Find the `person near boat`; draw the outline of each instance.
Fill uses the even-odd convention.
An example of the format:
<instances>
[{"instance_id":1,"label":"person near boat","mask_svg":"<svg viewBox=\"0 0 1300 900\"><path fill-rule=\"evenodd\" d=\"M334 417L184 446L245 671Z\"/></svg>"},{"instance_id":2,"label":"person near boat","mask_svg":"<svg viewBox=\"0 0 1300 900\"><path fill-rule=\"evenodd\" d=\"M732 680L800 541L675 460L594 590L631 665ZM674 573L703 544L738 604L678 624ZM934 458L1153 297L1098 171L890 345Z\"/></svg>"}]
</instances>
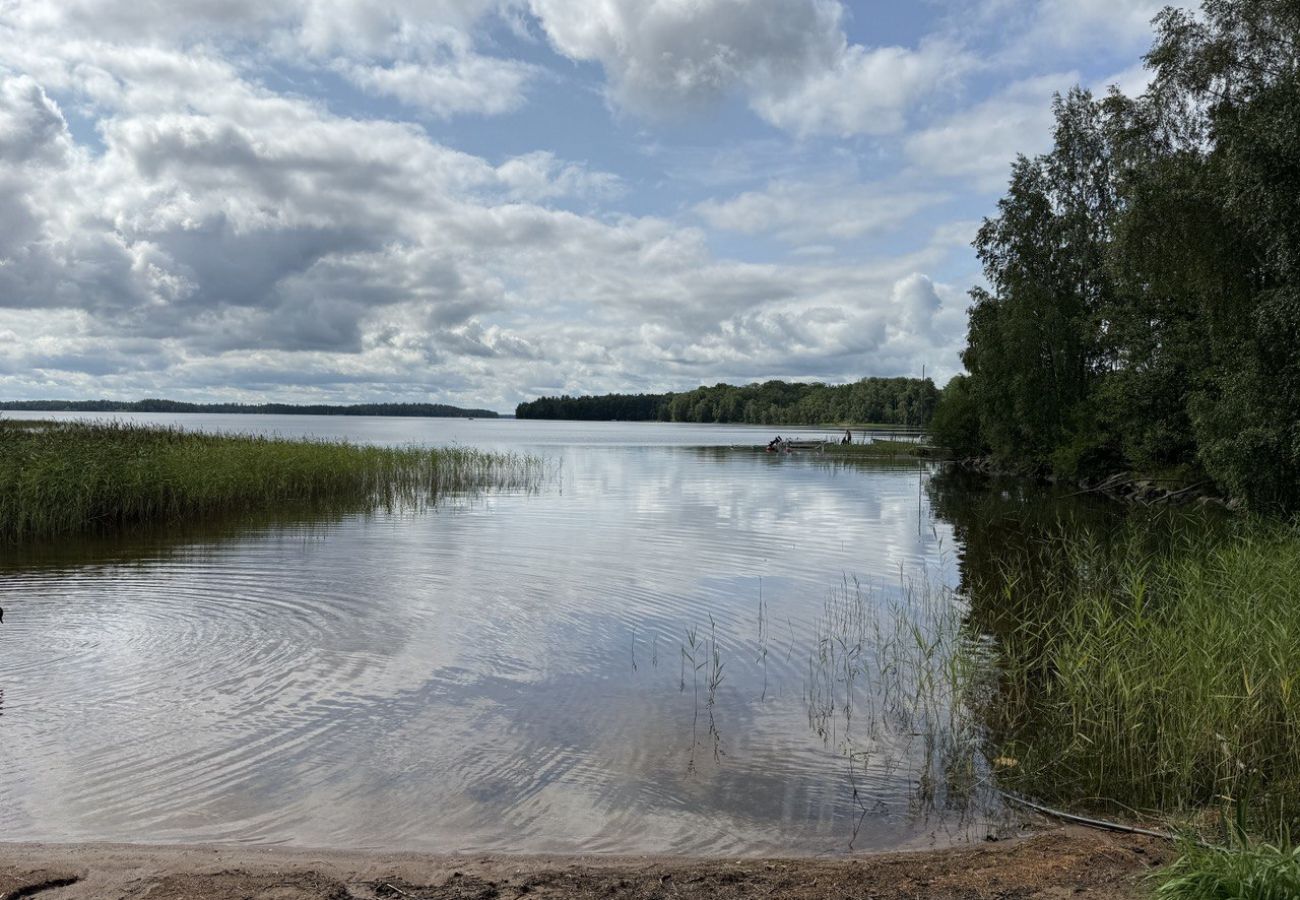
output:
<instances>
[{"instance_id":1,"label":"person near boat","mask_svg":"<svg viewBox=\"0 0 1300 900\"><path fill-rule=\"evenodd\" d=\"M852 435L850 429L846 429L843 437L840 442L843 445L848 445L852 443Z\"/></svg>"}]
</instances>

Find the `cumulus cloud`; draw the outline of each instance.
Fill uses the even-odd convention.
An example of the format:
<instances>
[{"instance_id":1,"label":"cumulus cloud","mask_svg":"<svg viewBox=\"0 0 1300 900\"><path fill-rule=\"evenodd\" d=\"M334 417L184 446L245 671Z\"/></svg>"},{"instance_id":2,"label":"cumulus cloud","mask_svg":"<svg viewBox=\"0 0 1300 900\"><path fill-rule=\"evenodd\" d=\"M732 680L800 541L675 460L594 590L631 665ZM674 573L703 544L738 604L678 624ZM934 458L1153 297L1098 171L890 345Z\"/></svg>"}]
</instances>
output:
<instances>
[{"instance_id":1,"label":"cumulus cloud","mask_svg":"<svg viewBox=\"0 0 1300 900\"><path fill-rule=\"evenodd\" d=\"M576 4L560 0L530 0L530 7L556 51L574 59L599 62L608 74L610 99L620 107L655 117L669 117L715 104L732 95L742 96L756 113L775 126L803 135L886 134L902 129L910 103L945 85L968 64L968 55L946 42L932 41L917 49L894 46L870 48L848 42L843 27L844 8L834 0L707 0L689 3L648 0L608 0L599 4Z\"/></svg>"},{"instance_id":2,"label":"cumulus cloud","mask_svg":"<svg viewBox=\"0 0 1300 900\"><path fill-rule=\"evenodd\" d=\"M910 163L928 176L941 176L965 180L981 190L992 191L1006 186L1012 162L1018 154L1032 156L1050 149L1053 129L1052 100L1055 94L1064 94L1077 85L1090 88L1096 96L1101 96L1113 86L1130 96L1140 95L1150 82L1151 71L1140 65L1134 65L1121 71L1093 79L1089 84L1078 71L1051 73L1012 82L990 97L926 128L915 131L906 138L905 149Z\"/></svg>"},{"instance_id":3,"label":"cumulus cloud","mask_svg":"<svg viewBox=\"0 0 1300 900\"><path fill-rule=\"evenodd\" d=\"M941 302L932 280L923 274L914 273L895 283L892 293L892 301L902 310L898 322L910 332L928 336L934 334L935 318L941 307Z\"/></svg>"},{"instance_id":4,"label":"cumulus cloud","mask_svg":"<svg viewBox=\"0 0 1300 900\"><path fill-rule=\"evenodd\" d=\"M183 0L126 4L102 0L74 0L56 4L35 0L15 0L0 21L0 39L5 26L27 46L14 46L15 56L47 83L67 78L100 102L120 104L119 92L144 93L135 102L148 100L148 91L160 89L174 99L203 86L189 74L213 83L213 70L204 72L168 57L167 46L202 48L196 56L210 64L212 51L228 45L246 56L245 45L252 43L267 60L332 69L368 93L390 96L424 112L443 118L466 113L496 116L519 109L525 101L529 83L541 72L536 66L480 53L472 34L475 23L499 7L497 0L445 0L431 3L400 0L381 2L298 0L280 4L217 0ZM182 77L176 82L152 76L147 67L161 62Z\"/></svg>"},{"instance_id":5,"label":"cumulus cloud","mask_svg":"<svg viewBox=\"0 0 1300 900\"><path fill-rule=\"evenodd\" d=\"M464 33L454 28L444 27L424 36L417 42L404 41L380 50L380 55L393 61L386 64L337 59L332 66L360 88L374 94L391 96L411 106L444 118L463 113L497 115L517 110L524 104L527 84L540 73L536 66L517 61L486 56L475 52L472 43Z\"/></svg>"},{"instance_id":6,"label":"cumulus cloud","mask_svg":"<svg viewBox=\"0 0 1300 900\"><path fill-rule=\"evenodd\" d=\"M759 74L772 79L801 77L805 71L832 58L838 45L841 9L837 3L820 0L704 0L688 3L647 0L610 0L597 4L575 4L559 0L531 0L530 7L555 49L570 58L600 62L608 74L610 96L620 105L648 114L663 115L684 105L695 107L714 103Z\"/></svg>"},{"instance_id":7,"label":"cumulus cloud","mask_svg":"<svg viewBox=\"0 0 1300 900\"><path fill-rule=\"evenodd\" d=\"M25 75L5 80L0 86L0 159L10 165L58 163L69 152L70 144L66 122L58 107L34 80Z\"/></svg>"},{"instance_id":8,"label":"cumulus cloud","mask_svg":"<svg viewBox=\"0 0 1300 900\"><path fill-rule=\"evenodd\" d=\"M439 398L504 408L537 388L590 391L773 377L850 378L955 366L963 323L970 234L981 207L963 205L961 223L941 220L962 190L1000 185L1014 151L1037 149L1048 136L1050 94L1078 76L1013 69L974 88L962 80L990 63L950 27L880 42L836 0L604 0L596 5L543 0L347 0L119 2L12 0L0 13L0 390L5 396L189 394L300 399ZM750 119L742 141L659 127L674 111L707 115L720 106ZM587 150L592 122L547 122L547 93L582 94L568 109L608 117L591 92L618 111L603 143ZM1039 26L1032 5L1016 0L1018 37ZM1100 5L1085 3L1060 15L1093 15Z\"/></svg>"},{"instance_id":9,"label":"cumulus cloud","mask_svg":"<svg viewBox=\"0 0 1300 900\"><path fill-rule=\"evenodd\" d=\"M880 343L892 314L887 281L853 267L811 268L714 259L703 232L654 217L596 217L546 205L552 201L617 195L619 179L540 150L494 164L436 143L414 125L336 116L310 101L276 95L218 67L224 78L181 110L128 101L100 122L101 152L89 154L73 146L60 106L28 75L0 82L5 153L26 161L9 169L5 189L25 215L6 226L0 292L14 317L0 319L9 332L41 335L4 351L6 392L27 393L53 381L68 391L157 393L157 386L218 385L235 394L291 383L294 397L384 390L406 397L437 384L443 397L508 405L518 384L585 379L584 389L619 386L628 373L662 370L676 379L768 371L855 374L868 353L895 360Z\"/></svg>"},{"instance_id":10,"label":"cumulus cloud","mask_svg":"<svg viewBox=\"0 0 1300 900\"><path fill-rule=\"evenodd\" d=\"M824 134L847 136L858 134L888 134L902 130L908 113L917 101L939 88L950 86L972 63L959 49L944 42L931 42L915 50L896 46L868 49L859 45L841 47L831 63L787 87L770 86L752 99L755 110L771 123L801 135Z\"/></svg>"}]
</instances>

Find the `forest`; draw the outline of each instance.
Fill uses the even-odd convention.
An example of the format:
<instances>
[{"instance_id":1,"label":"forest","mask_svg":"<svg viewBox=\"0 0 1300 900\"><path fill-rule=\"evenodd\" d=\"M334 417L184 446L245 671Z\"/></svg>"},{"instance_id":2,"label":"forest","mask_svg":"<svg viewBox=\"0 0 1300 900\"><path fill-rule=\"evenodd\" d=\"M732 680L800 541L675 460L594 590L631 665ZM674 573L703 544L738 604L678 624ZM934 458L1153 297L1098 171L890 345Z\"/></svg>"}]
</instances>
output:
<instances>
[{"instance_id":1,"label":"forest","mask_svg":"<svg viewBox=\"0 0 1300 900\"><path fill-rule=\"evenodd\" d=\"M1074 479L1127 470L1194 483L1203 482L1259 511L1300 509L1300 5L1291 0L1207 0L1199 14L1168 8L1156 18L1156 40L1145 60L1153 80L1139 98L1112 91L1100 98L1078 88L1055 100L1054 144L1049 153L1015 160L1006 194L974 240L987 285L973 289L963 374L944 387L932 426L938 440L967 455L989 456L1005 466Z\"/></svg>"},{"instance_id":2,"label":"forest","mask_svg":"<svg viewBox=\"0 0 1300 900\"><path fill-rule=\"evenodd\" d=\"M884 424L904 426L925 426L931 419L939 393L931 379L901 378L866 378L844 385L794 383L776 380L740 386L721 384L679 393L544 397L517 405L517 418L769 424Z\"/></svg>"},{"instance_id":3,"label":"forest","mask_svg":"<svg viewBox=\"0 0 1300 900\"><path fill-rule=\"evenodd\" d=\"M219 403L200 404L160 399L145 399L138 401L115 401L105 400L83 401L60 400L0 402L0 410L21 411L135 412L158 413L221 413L299 415L405 416L413 417L496 417L499 413L484 409L465 409L444 404L418 403L381 403L342 405L265 403L261 404Z\"/></svg>"}]
</instances>

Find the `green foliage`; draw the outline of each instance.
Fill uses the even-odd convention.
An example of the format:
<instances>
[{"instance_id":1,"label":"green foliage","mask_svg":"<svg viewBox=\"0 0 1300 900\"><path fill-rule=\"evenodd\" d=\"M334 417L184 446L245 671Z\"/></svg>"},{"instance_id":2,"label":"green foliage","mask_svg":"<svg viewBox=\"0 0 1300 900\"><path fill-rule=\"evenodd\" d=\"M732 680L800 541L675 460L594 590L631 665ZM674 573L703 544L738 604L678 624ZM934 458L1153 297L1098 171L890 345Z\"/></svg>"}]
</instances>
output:
<instances>
[{"instance_id":1,"label":"green foliage","mask_svg":"<svg viewBox=\"0 0 1300 900\"><path fill-rule=\"evenodd\" d=\"M930 425L931 439L935 445L948 449L960 456L973 456L983 452L984 446L980 432L980 418L969 376L959 375L951 379L940 394Z\"/></svg>"},{"instance_id":2,"label":"green foliage","mask_svg":"<svg viewBox=\"0 0 1300 900\"><path fill-rule=\"evenodd\" d=\"M1269 845L1259 845L1223 850L1190 846L1171 866L1154 876L1159 883L1155 896L1161 900L1292 900L1300 896L1300 846L1289 851Z\"/></svg>"},{"instance_id":3,"label":"green foliage","mask_svg":"<svg viewBox=\"0 0 1300 900\"><path fill-rule=\"evenodd\" d=\"M466 449L389 448L322 441L292 441L261 437L203 433L117 424L0 421L0 541L11 542L89 532L108 532L127 526L194 521L216 515L249 513L291 503L368 505L428 501L439 492L527 479L535 467L533 460Z\"/></svg>"},{"instance_id":4,"label":"green foliage","mask_svg":"<svg viewBox=\"0 0 1300 900\"><path fill-rule=\"evenodd\" d=\"M983 437L1002 459L1044 464L1055 447L1068 439L1071 425L1105 364L1105 349L1094 327L1102 308L1113 301L1114 286L1102 263L1112 215L1116 202L1111 156L1105 152L1108 124L1101 108L1087 92L1077 90L1056 101L1056 149L1048 155L1015 161L1008 193L999 203L999 216L985 221L974 243L992 291L974 290L967 351L962 357L973 378L971 386L980 410Z\"/></svg>"},{"instance_id":5,"label":"green foliage","mask_svg":"<svg viewBox=\"0 0 1300 900\"><path fill-rule=\"evenodd\" d=\"M105 400L83 401L59 400L25 401L0 401L0 410L25 411L139 412L174 413L229 413L295 415L336 415L422 417L472 417L495 418L499 413L484 409L465 409L444 404L416 403L383 403L340 405L312 404L307 405L274 403L258 404L223 403L200 404L160 399L146 399L138 401L113 401Z\"/></svg>"},{"instance_id":6,"label":"green foliage","mask_svg":"<svg viewBox=\"0 0 1300 900\"><path fill-rule=\"evenodd\" d=\"M872 423L924 427L931 419L939 394L931 379L895 378L865 378L847 385L790 383L777 380L741 386L719 384L683 393L545 397L518 405L516 415L521 418L775 424Z\"/></svg>"},{"instance_id":7,"label":"green foliage","mask_svg":"<svg viewBox=\"0 0 1300 900\"><path fill-rule=\"evenodd\" d=\"M516 417L522 419L616 420L625 421L653 421L662 419L668 402L673 395L632 394L609 394L600 396L576 397L565 395L554 397L542 397L535 400L519 403L516 409Z\"/></svg>"},{"instance_id":8,"label":"green foliage","mask_svg":"<svg viewBox=\"0 0 1300 900\"><path fill-rule=\"evenodd\" d=\"M1147 59L1155 77L1148 92L1136 100L1114 93L1099 101L1080 89L1055 102L1055 147L1043 156L1015 161L1007 194L975 240L989 287L975 290L965 359L983 443L1000 459L1074 477L1117 468L1197 470L1256 509L1300 509L1300 38L1300 7L1290 0L1206 0L1199 15L1170 8L1157 18L1157 39Z\"/></svg>"}]
</instances>

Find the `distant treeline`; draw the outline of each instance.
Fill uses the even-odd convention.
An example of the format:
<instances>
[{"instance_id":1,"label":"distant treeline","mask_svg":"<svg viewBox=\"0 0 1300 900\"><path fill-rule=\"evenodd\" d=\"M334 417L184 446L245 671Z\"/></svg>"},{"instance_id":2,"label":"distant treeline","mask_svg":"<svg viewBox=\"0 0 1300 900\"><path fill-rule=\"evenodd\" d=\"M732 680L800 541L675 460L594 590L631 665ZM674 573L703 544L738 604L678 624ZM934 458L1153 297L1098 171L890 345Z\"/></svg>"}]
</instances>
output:
<instances>
[{"instance_id":1,"label":"distant treeline","mask_svg":"<svg viewBox=\"0 0 1300 900\"><path fill-rule=\"evenodd\" d=\"M939 393L931 379L901 378L866 378L844 385L793 383L775 380L741 386L721 384L679 393L544 397L517 405L516 416L521 419L556 419L771 424L871 423L924 427L930 421Z\"/></svg>"},{"instance_id":2,"label":"distant treeline","mask_svg":"<svg viewBox=\"0 0 1300 900\"><path fill-rule=\"evenodd\" d=\"M58 400L30 401L0 401L0 410L23 411L129 412L158 413L228 413L251 414L383 416L407 417L498 417L498 412L482 409L466 409L444 404L414 403L384 403L341 405L306 405L271 403L261 404L219 403L201 404L159 399L146 399L132 402L104 400L84 401Z\"/></svg>"},{"instance_id":3,"label":"distant treeline","mask_svg":"<svg viewBox=\"0 0 1300 900\"><path fill-rule=\"evenodd\" d=\"M1157 18L1157 39L1146 61L1154 76L1144 95L1132 99L1114 90L1101 100L1078 88L1055 102L1055 144L1049 153L1015 161L1006 195L974 241L988 285L974 290L964 362L968 372L947 386L932 425L937 438L952 448L1069 477L1091 478L1124 469L1212 483L1256 509L1300 510L1300 5L1293 0L1207 0L1199 14L1167 7Z\"/></svg>"}]
</instances>

